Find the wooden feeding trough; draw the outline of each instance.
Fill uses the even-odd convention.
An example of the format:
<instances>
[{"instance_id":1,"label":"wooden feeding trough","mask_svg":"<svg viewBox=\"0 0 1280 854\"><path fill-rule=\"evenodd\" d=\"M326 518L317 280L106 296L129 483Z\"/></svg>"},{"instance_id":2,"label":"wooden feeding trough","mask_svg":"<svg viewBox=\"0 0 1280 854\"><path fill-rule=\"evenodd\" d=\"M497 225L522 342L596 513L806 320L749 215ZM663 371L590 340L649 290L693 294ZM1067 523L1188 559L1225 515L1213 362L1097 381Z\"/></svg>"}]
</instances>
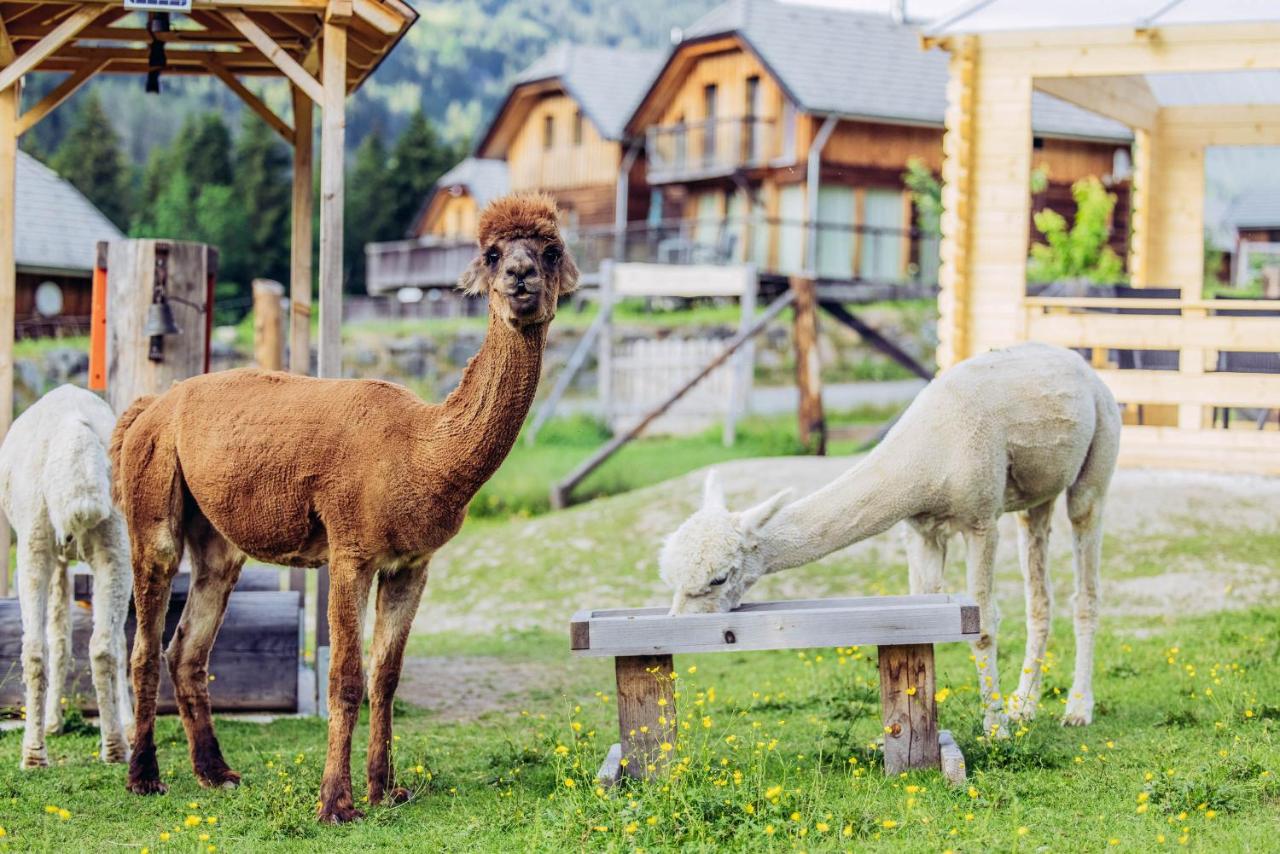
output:
<instances>
[{"instance_id":1,"label":"wooden feeding trough","mask_svg":"<svg viewBox=\"0 0 1280 854\"><path fill-rule=\"evenodd\" d=\"M933 644L976 640L979 632L979 608L968 598L945 595L916 595L750 603L728 613L670 616L664 608L585 610L574 615L569 629L574 656L615 657L620 742L612 746L598 775L602 783L615 783L623 773L642 780L657 777L674 751L661 751L663 742L674 745L677 735L673 673L675 654L875 645L878 649L886 774L891 775L913 768L938 768L953 785L965 780L965 761L949 732L938 731Z\"/></svg>"}]
</instances>

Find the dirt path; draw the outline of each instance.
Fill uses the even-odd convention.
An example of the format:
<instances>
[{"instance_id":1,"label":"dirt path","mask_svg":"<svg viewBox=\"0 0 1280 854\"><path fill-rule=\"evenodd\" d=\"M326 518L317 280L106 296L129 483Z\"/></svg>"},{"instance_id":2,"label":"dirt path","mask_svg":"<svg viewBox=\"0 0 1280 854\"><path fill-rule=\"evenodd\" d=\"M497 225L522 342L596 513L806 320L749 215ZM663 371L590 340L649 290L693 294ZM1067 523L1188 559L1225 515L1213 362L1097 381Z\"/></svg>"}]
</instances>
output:
<instances>
[{"instance_id":1,"label":"dirt path","mask_svg":"<svg viewBox=\"0 0 1280 854\"><path fill-rule=\"evenodd\" d=\"M428 710L440 721L471 721L497 710L507 715L534 691L557 692L565 677L563 670L536 663L510 661L494 657L476 656L451 657L406 657L396 695L398 699Z\"/></svg>"}]
</instances>

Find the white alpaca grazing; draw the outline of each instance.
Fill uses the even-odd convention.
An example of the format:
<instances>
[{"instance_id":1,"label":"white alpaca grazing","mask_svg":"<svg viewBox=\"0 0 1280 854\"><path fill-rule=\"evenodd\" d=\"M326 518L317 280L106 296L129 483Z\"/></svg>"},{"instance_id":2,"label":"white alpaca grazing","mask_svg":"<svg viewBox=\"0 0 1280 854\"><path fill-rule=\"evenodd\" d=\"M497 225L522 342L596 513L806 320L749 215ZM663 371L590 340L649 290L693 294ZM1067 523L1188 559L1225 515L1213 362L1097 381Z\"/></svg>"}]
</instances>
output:
<instances>
[{"instance_id":1,"label":"white alpaca grazing","mask_svg":"<svg viewBox=\"0 0 1280 854\"><path fill-rule=\"evenodd\" d=\"M1010 715L1026 720L1035 715L1051 616L1046 557L1053 504L1064 491L1074 536L1076 663L1063 724L1085 725L1091 722L1094 637L1098 621L1103 504L1117 457L1121 422L1114 396L1075 352L1040 344L1025 344L971 358L946 372L924 389L879 446L850 470L814 494L787 504L789 490L741 513L729 512L714 472L708 476L702 507L665 542L659 560L662 577L675 591L672 613L725 611L737 607L745 591L765 574L811 562L906 520L910 592L940 593L948 538L960 532L967 544L967 588L980 607L980 635L974 645L987 730L1003 735L1006 717L1000 695L996 643L998 614L992 595L998 519L1005 511L1018 513L1021 567L1026 584L1027 643L1020 686L1007 702Z\"/></svg>"},{"instance_id":2,"label":"white alpaca grazing","mask_svg":"<svg viewBox=\"0 0 1280 854\"><path fill-rule=\"evenodd\" d=\"M62 697L71 663L71 595L68 567L71 560L82 559L91 566L94 575L93 630L90 642L91 671L100 714L101 759L113 763L127 760L126 729L131 728L132 714L127 685L125 625L132 582L127 533L122 518L112 503L107 450L115 419L108 405L89 392L66 384L41 398L14 422L0 448L0 506L17 536L17 576L23 625L22 654L26 699L26 721L20 767L31 768L48 765L44 734L58 731L62 721Z\"/></svg>"}]
</instances>

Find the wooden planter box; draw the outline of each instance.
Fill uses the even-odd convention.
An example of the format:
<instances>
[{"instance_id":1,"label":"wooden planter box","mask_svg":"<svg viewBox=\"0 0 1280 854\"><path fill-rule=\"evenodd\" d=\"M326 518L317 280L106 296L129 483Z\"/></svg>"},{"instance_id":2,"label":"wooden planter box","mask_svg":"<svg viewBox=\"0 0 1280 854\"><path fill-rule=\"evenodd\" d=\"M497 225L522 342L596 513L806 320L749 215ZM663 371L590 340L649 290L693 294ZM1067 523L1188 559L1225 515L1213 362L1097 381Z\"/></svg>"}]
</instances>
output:
<instances>
[{"instance_id":1,"label":"wooden planter box","mask_svg":"<svg viewBox=\"0 0 1280 854\"><path fill-rule=\"evenodd\" d=\"M213 711L296 711L298 707L298 684L302 627L301 594L295 591L280 592L279 570L263 568L246 568L229 600L226 616L210 656L210 695ZM97 706L89 668L88 644L92 629L91 599L93 578L85 571L73 575L72 642L72 665L66 697L78 697L85 713L96 714ZM17 599L0 599L0 706L16 708L25 703L21 659L21 618ZM181 572L175 577L163 636L167 644L186 604L191 575ZM159 711L174 714L176 707L167 667L161 667ZM128 646L132 650L136 624L131 604L126 630Z\"/></svg>"}]
</instances>

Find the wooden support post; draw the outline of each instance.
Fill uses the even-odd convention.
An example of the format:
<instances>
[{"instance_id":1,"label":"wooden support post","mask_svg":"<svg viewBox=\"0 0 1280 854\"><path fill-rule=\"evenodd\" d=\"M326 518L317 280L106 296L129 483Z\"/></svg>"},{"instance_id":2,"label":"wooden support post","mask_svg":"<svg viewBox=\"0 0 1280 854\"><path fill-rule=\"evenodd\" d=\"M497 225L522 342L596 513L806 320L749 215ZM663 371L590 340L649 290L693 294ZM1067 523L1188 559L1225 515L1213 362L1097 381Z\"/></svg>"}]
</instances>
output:
<instances>
[{"instance_id":1,"label":"wooden support post","mask_svg":"<svg viewBox=\"0 0 1280 854\"><path fill-rule=\"evenodd\" d=\"M798 413L800 442L813 454L826 455L826 429L821 397L820 363L817 344L817 312L816 283L812 278L792 277L791 289L794 294L794 338L799 406Z\"/></svg>"},{"instance_id":2,"label":"wooden support post","mask_svg":"<svg viewBox=\"0 0 1280 854\"><path fill-rule=\"evenodd\" d=\"M935 693L934 649L932 644L913 644L909 645L882 645L878 647L881 699L884 730L884 765L886 775L892 776L913 768L939 768L941 760Z\"/></svg>"},{"instance_id":3,"label":"wooden support post","mask_svg":"<svg viewBox=\"0 0 1280 854\"><path fill-rule=\"evenodd\" d=\"M310 321L312 310L312 251L313 239L312 220L313 198L313 103L298 87L292 87L294 135L294 161L293 168L290 296L289 371L300 374L310 374Z\"/></svg>"},{"instance_id":4,"label":"wooden support post","mask_svg":"<svg viewBox=\"0 0 1280 854\"><path fill-rule=\"evenodd\" d=\"M846 308L842 303L831 300L820 301L820 307L832 317L859 335L865 343L880 351L925 381L933 379L934 373L921 364L873 327L868 324Z\"/></svg>"},{"instance_id":5,"label":"wooden support post","mask_svg":"<svg viewBox=\"0 0 1280 854\"><path fill-rule=\"evenodd\" d=\"M17 134L19 88L16 84L0 91L0 441L4 437L12 420L13 400L13 352L16 290L15 217ZM0 597L7 597L10 591L9 566L10 527L0 513ZM7 65L15 59L7 35L0 23L0 68Z\"/></svg>"},{"instance_id":6,"label":"wooden support post","mask_svg":"<svg viewBox=\"0 0 1280 854\"><path fill-rule=\"evenodd\" d=\"M343 230L347 32L345 22L330 19L325 22L322 51L323 79L320 245L320 314L319 376L331 378L341 377L341 341L343 262Z\"/></svg>"},{"instance_id":7,"label":"wooden support post","mask_svg":"<svg viewBox=\"0 0 1280 854\"><path fill-rule=\"evenodd\" d=\"M659 776L673 756L676 739L677 723L674 689L674 664L672 655L620 656L615 659L620 742L618 773L637 779L651 780ZM601 775L602 781L610 763L607 759Z\"/></svg>"},{"instance_id":8,"label":"wooden support post","mask_svg":"<svg viewBox=\"0 0 1280 854\"><path fill-rule=\"evenodd\" d=\"M76 92L90 79L109 64L109 60L104 58L90 61L66 78L52 91L40 101L22 114L17 123L17 134L21 136L33 127Z\"/></svg>"},{"instance_id":9,"label":"wooden support post","mask_svg":"<svg viewBox=\"0 0 1280 854\"><path fill-rule=\"evenodd\" d=\"M284 286L275 281L266 279L255 279L252 284L254 323L254 350L255 360L260 368L275 371L282 370L284 345L283 338L283 320L282 303L284 296Z\"/></svg>"}]
</instances>

